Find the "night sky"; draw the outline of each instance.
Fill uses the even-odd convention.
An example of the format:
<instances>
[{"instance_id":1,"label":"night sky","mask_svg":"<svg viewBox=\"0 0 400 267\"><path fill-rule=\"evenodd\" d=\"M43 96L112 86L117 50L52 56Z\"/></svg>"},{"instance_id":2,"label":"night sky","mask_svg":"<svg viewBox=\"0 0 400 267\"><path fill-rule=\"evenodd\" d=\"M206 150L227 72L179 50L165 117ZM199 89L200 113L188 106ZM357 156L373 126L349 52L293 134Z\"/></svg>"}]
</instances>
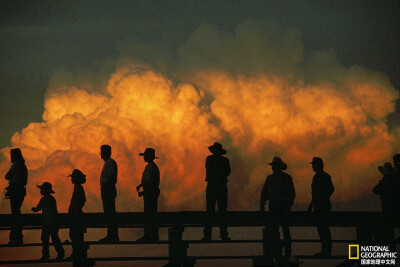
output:
<instances>
[{"instance_id":1,"label":"night sky","mask_svg":"<svg viewBox=\"0 0 400 267\"><path fill-rule=\"evenodd\" d=\"M121 211L138 211L142 209L141 201L131 195L145 165L137 155L147 146L155 147L160 159L162 197L161 210L202 210L204 205L204 160L208 153L207 146L218 140L227 148L233 171L229 183L230 197L229 210L256 210L262 183L270 169L264 164L278 154L289 164L288 172L293 175L297 193L294 209L303 210L309 200L312 171L308 163L314 155L323 157L336 188L333 210L379 210L380 200L370 192L380 178L377 166L391 160L394 153L400 153L399 133L400 121L399 93L400 85L400 1L78 1L1 1L0 75L1 105L0 120L1 176L10 166L7 158L10 147L21 147L29 169L31 187L48 179L55 184L56 197L69 199L72 188L65 189L58 178L78 167L88 174L86 211L101 211L98 178L102 163L97 150L103 142L111 144L121 171L119 206ZM38 200L38 191L26 200L25 212ZM0 210L7 212L8 203L1 201ZM58 204L60 212L65 212L66 202ZM7 185L1 180L0 189Z\"/></svg>"}]
</instances>

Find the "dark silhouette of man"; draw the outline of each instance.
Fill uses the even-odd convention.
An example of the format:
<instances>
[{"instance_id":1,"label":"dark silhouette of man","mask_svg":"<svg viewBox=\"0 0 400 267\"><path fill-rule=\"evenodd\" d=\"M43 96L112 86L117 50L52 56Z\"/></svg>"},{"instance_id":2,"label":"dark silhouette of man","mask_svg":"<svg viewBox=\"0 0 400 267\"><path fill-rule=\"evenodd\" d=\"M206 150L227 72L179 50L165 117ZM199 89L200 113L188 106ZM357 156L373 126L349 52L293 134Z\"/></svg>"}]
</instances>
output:
<instances>
[{"instance_id":1,"label":"dark silhouette of man","mask_svg":"<svg viewBox=\"0 0 400 267\"><path fill-rule=\"evenodd\" d=\"M206 193L206 209L209 217L203 231L204 236L202 240L205 241L210 241L212 236L212 228L210 220L215 214L215 205L218 204L218 211L220 215L220 238L225 241L231 240L228 235L225 214L227 210L228 197L227 178L230 175L231 171L229 160L224 156L227 152L220 143L216 142L213 145L208 147L209 151L213 154L207 157L205 162L206 174L205 182L207 182Z\"/></svg>"},{"instance_id":2,"label":"dark silhouette of man","mask_svg":"<svg viewBox=\"0 0 400 267\"><path fill-rule=\"evenodd\" d=\"M400 154L397 154L393 156L394 166L396 170L396 176L400 184ZM399 233L400 231L400 203L397 203L396 207L397 209L395 220L396 225L397 224L399 228ZM398 240L400 239L399 237Z\"/></svg>"},{"instance_id":3,"label":"dark silhouette of man","mask_svg":"<svg viewBox=\"0 0 400 267\"><path fill-rule=\"evenodd\" d=\"M104 214L106 218L108 225L107 236L99 240L99 242L104 243L114 243L119 242L118 229L117 225L115 222L116 216L115 199L117 195L116 184L117 182L118 168L117 164L115 160L111 158L111 146L107 145L102 145L100 153L101 157L104 161L104 163L100 178L101 192L101 197L103 205Z\"/></svg>"},{"instance_id":4,"label":"dark silhouette of man","mask_svg":"<svg viewBox=\"0 0 400 267\"><path fill-rule=\"evenodd\" d=\"M67 177L71 177L71 181L74 185L74 189L69 207L68 212L70 219L70 228L69 235L71 239L72 243L72 253L69 259L81 259L86 258L86 250L84 244L84 234L86 230L83 213L83 207L86 201L85 191L82 185L86 182L86 175L79 170L75 168L72 173Z\"/></svg>"},{"instance_id":5,"label":"dark silhouette of man","mask_svg":"<svg viewBox=\"0 0 400 267\"><path fill-rule=\"evenodd\" d=\"M144 152L138 155L143 156L144 160L147 164L143 172L141 182L136 188L139 197L143 197L144 203L145 222L144 229L144 236L138 239L137 241L142 242L155 242L159 240L159 229L157 217L158 202L158 198L160 194L159 183L160 185L160 174L159 169L154 160L159 158L155 156L155 150L152 148L146 148ZM139 190L143 187L143 191Z\"/></svg>"},{"instance_id":6,"label":"dark silhouette of man","mask_svg":"<svg viewBox=\"0 0 400 267\"><path fill-rule=\"evenodd\" d=\"M273 235L272 239L274 243L275 252L273 252L273 256L277 261L281 261L282 251L282 245L280 244L279 221L282 223L282 228L284 240L284 252L287 259L291 256L291 236L287 220L294 202L295 196L295 190L291 176L283 171L287 169L287 164L282 161L279 157L273 157L272 163L268 163L272 168L273 173L267 177L262 190L260 201L260 210L265 211L265 204L269 199L269 210L272 216L272 220L269 225L270 231Z\"/></svg>"},{"instance_id":7,"label":"dark silhouette of man","mask_svg":"<svg viewBox=\"0 0 400 267\"><path fill-rule=\"evenodd\" d=\"M392 251L396 251L396 245L394 231L393 227L399 217L400 195L400 182L397 176L397 171L392 166L390 162L385 162L383 166L379 166L378 169L383 175L382 179L379 181L378 185L375 186L373 190L374 193L380 196L382 203L382 210L386 223L387 223L383 240L384 241L390 244Z\"/></svg>"},{"instance_id":8,"label":"dark silhouette of man","mask_svg":"<svg viewBox=\"0 0 400 267\"><path fill-rule=\"evenodd\" d=\"M314 157L310 163L312 164L312 168L315 173L313 177L312 184L312 199L308 207L308 211L312 211L314 209L316 215L317 223L317 228L322 244L321 248L321 252L314 254L315 256L322 257L329 257L332 252L332 244L330 228L329 229L328 222L329 218L328 217L331 210L331 205L330 198L334 191L335 190L331 180L331 176L324 171L324 165L323 160L319 157Z\"/></svg>"},{"instance_id":9,"label":"dark silhouette of man","mask_svg":"<svg viewBox=\"0 0 400 267\"><path fill-rule=\"evenodd\" d=\"M59 229L59 225L57 205L55 198L51 194L56 193L52 190L52 186L49 182L45 182L41 185L37 186L40 190L42 197L36 207L32 207L31 211L36 212L42 210L43 218L43 224L41 237L42 243L42 256L41 261L47 261L50 255L49 252L49 239L51 235L54 246L58 254L57 259L61 259L65 257L65 252L61 243L60 239L58 235Z\"/></svg>"},{"instance_id":10,"label":"dark silhouette of man","mask_svg":"<svg viewBox=\"0 0 400 267\"><path fill-rule=\"evenodd\" d=\"M21 216L21 207L23 202L26 195L26 191L25 187L27 183L28 172L25 163L25 161L19 148L13 148L10 152L12 166L10 168L5 177L5 179L9 181L9 185L6 189L6 198L10 199L11 210L12 214L12 219L13 223L11 229L9 239L9 245L14 246L18 246L23 244L23 239L21 221L20 214Z\"/></svg>"}]
</instances>

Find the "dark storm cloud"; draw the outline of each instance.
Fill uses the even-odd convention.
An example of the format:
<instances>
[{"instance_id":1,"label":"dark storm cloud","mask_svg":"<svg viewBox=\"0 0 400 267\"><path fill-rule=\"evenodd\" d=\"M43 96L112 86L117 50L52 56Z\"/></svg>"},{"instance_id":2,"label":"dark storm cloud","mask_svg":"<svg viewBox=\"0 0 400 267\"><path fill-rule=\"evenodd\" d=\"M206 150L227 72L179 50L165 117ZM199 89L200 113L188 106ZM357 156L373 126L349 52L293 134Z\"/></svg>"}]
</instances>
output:
<instances>
[{"instance_id":1,"label":"dark storm cloud","mask_svg":"<svg viewBox=\"0 0 400 267\"><path fill-rule=\"evenodd\" d=\"M320 1L316 2L292 1L122 1L3 1L1 11L0 40L0 89L2 97L0 124L2 128L0 144L7 145L12 134L20 130L32 121L40 121L43 110L43 99L51 76L55 70L64 69L74 72L89 68L96 69L96 63L104 59L109 62L118 57L120 53L138 55L145 61L159 57L152 65L156 65L159 70L166 71L170 62L175 62L178 56L178 47L187 42L193 32L202 25L213 25L222 31L233 32L237 25L250 18L257 19L275 18L284 28L293 27L300 33L305 56L322 49L332 49L336 51L338 60L346 66L357 64L387 74L396 88L400 86L399 64L400 60L400 45L399 1ZM390 122L397 123L397 115L392 115Z\"/></svg>"}]
</instances>

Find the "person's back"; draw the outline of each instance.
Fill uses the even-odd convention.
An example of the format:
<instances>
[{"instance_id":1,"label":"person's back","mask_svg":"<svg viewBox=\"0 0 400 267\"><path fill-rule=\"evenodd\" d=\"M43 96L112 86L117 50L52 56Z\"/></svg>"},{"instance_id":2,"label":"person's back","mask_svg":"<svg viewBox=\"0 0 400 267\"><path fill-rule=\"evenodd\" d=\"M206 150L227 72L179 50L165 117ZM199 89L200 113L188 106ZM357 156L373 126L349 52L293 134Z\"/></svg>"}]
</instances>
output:
<instances>
[{"instance_id":1,"label":"person's back","mask_svg":"<svg viewBox=\"0 0 400 267\"><path fill-rule=\"evenodd\" d=\"M80 184L75 184L73 193L68 211L68 213L83 213L83 206L84 206L86 201L85 192L83 186Z\"/></svg>"},{"instance_id":2,"label":"person's back","mask_svg":"<svg viewBox=\"0 0 400 267\"><path fill-rule=\"evenodd\" d=\"M55 198L51 195L46 195L41 198L41 199L37 207L42 210L43 218L43 225L52 225L50 226L58 225L58 215L57 204Z\"/></svg>"},{"instance_id":3,"label":"person's back","mask_svg":"<svg viewBox=\"0 0 400 267\"><path fill-rule=\"evenodd\" d=\"M283 211L288 209L292 206L295 197L295 193L292 178L290 175L284 172L275 172L267 177L262 193L262 198L269 201L269 206L271 211Z\"/></svg>"},{"instance_id":4,"label":"person's back","mask_svg":"<svg viewBox=\"0 0 400 267\"><path fill-rule=\"evenodd\" d=\"M229 161L227 158L221 155L217 155L213 154L214 155L209 155L206 159L206 177L205 181L206 181L212 184L221 184L226 183L228 182L227 178L230 174L231 171Z\"/></svg>"},{"instance_id":5,"label":"person's back","mask_svg":"<svg viewBox=\"0 0 400 267\"><path fill-rule=\"evenodd\" d=\"M145 167L145 169L142 175L142 179L141 182L143 186L143 190L145 198L147 194L159 194L160 190L159 191L160 178L160 174L159 169L155 162L151 160Z\"/></svg>"}]
</instances>

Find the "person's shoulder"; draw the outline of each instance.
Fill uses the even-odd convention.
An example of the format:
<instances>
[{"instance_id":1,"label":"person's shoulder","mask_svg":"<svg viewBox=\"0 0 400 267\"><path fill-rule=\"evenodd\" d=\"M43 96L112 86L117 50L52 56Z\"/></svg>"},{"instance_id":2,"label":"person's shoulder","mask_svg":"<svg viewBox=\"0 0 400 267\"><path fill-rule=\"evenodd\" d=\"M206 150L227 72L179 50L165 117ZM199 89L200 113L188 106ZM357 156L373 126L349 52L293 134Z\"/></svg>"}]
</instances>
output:
<instances>
[{"instance_id":1,"label":"person's shoulder","mask_svg":"<svg viewBox=\"0 0 400 267\"><path fill-rule=\"evenodd\" d=\"M285 177L289 179L292 179L292 176L289 174L285 172L282 172L284 176Z\"/></svg>"},{"instance_id":2,"label":"person's shoulder","mask_svg":"<svg viewBox=\"0 0 400 267\"><path fill-rule=\"evenodd\" d=\"M331 179L330 173L329 175L326 171L323 171L321 174L321 176L327 179Z\"/></svg>"},{"instance_id":3,"label":"person's shoulder","mask_svg":"<svg viewBox=\"0 0 400 267\"><path fill-rule=\"evenodd\" d=\"M117 164L115 160L114 159L110 157L107 161L108 162L110 163L108 164L115 164L116 165Z\"/></svg>"}]
</instances>

